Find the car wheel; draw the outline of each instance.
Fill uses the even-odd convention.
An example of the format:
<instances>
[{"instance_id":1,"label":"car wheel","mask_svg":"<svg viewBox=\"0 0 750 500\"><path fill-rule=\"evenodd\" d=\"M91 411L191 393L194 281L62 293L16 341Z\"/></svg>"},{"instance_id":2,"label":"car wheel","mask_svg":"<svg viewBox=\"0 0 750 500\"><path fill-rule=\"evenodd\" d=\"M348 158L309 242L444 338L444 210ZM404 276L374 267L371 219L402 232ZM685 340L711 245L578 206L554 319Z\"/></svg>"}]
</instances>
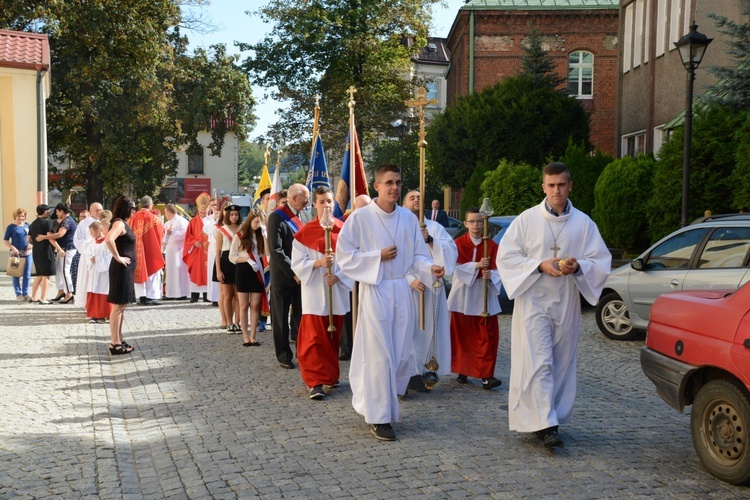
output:
<instances>
[{"instance_id":1,"label":"car wheel","mask_svg":"<svg viewBox=\"0 0 750 500\"><path fill-rule=\"evenodd\" d=\"M738 383L730 380L722 379L709 382L700 389L694 400L691 416L691 429L694 446L701 461L708 471L718 478L735 485L750 484L750 450L748 443L750 436L750 397L745 389Z\"/></svg>"},{"instance_id":2,"label":"car wheel","mask_svg":"<svg viewBox=\"0 0 750 500\"><path fill-rule=\"evenodd\" d=\"M597 304L596 311L596 318L597 324L601 332L610 339L617 340L633 340L639 337L640 333L632 327L627 307L617 293L612 292L600 298Z\"/></svg>"}]
</instances>

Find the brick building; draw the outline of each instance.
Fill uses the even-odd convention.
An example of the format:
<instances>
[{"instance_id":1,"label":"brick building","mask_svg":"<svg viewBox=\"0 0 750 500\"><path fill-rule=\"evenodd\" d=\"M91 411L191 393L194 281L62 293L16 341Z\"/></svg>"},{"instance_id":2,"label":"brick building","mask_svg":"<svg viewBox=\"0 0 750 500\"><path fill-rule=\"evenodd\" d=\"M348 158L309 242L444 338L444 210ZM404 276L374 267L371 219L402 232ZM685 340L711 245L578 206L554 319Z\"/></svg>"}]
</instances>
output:
<instances>
[{"instance_id":1,"label":"brick building","mask_svg":"<svg viewBox=\"0 0 750 500\"><path fill-rule=\"evenodd\" d=\"M569 95L577 97L590 115L591 142L598 148L611 154L615 153L615 112L617 104L618 0L469 0L459 11L448 36L447 45L452 58L447 78L447 97L449 106L459 96L477 92L519 72L524 54L523 46L532 26L541 33L544 47L556 64L558 73L566 78Z\"/></svg>"}]
</instances>

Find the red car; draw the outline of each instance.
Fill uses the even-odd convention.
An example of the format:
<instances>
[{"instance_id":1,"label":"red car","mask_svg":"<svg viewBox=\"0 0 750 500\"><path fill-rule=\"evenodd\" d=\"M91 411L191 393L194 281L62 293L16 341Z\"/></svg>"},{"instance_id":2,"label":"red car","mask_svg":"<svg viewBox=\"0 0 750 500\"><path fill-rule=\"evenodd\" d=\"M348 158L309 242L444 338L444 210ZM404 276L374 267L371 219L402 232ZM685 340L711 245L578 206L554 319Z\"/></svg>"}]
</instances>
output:
<instances>
[{"instance_id":1,"label":"red car","mask_svg":"<svg viewBox=\"0 0 750 500\"><path fill-rule=\"evenodd\" d=\"M732 484L750 484L750 283L736 290L723 290L689 291L669 293L658 298L651 309L646 345L641 351L642 370L655 385L659 395L680 413L686 405L693 405L691 416L691 430L694 446L701 461L711 474Z\"/></svg>"}]
</instances>

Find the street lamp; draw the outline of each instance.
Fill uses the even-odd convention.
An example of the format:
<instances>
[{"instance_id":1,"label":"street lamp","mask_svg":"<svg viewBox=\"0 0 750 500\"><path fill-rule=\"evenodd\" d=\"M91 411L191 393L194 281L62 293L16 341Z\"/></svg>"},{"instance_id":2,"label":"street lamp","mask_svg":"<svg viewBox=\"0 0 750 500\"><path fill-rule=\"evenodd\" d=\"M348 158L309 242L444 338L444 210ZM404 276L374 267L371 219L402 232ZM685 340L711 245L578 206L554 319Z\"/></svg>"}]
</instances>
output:
<instances>
[{"instance_id":1,"label":"street lamp","mask_svg":"<svg viewBox=\"0 0 750 500\"><path fill-rule=\"evenodd\" d=\"M392 126L399 129L399 135L401 144L400 155L400 168L403 173L403 167L404 145L404 138L408 128L408 123L403 119L399 119L394 120L391 124Z\"/></svg>"},{"instance_id":2,"label":"street lamp","mask_svg":"<svg viewBox=\"0 0 750 500\"><path fill-rule=\"evenodd\" d=\"M700 64L707 48L712 40L697 31L697 26L693 20L689 33L683 36L674 44L678 50L683 65L687 71L687 86L686 105L684 121L683 189L682 200L682 226L688 226L690 162L692 134L693 98L693 87L695 76L695 71Z\"/></svg>"}]
</instances>

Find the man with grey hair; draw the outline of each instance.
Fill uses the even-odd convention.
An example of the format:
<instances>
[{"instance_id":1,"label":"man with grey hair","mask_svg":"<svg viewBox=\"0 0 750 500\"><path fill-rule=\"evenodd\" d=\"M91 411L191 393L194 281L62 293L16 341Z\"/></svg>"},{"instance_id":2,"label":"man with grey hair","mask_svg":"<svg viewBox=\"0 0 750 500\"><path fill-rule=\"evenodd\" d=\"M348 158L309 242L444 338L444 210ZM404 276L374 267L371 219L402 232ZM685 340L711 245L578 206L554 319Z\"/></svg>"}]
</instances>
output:
<instances>
[{"instance_id":1,"label":"man with grey hair","mask_svg":"<svg viewBox=\"0 0 750 500\"><path fill-rule=\"evenodd\" d=\"M153 199L149 196L143 196L140 201L141 209L131 216L129 224L136 238L135 292L142 305L159 305L158 299L162 298L162 281L161 272L165 263L162 251L162 242L164 234L163 225L153 209Z\"/></svg>"},{"instance_id":2,"label":"man with grey hair","mask_svg":"<svg viewBox=\"0 0 750 500\"><path fill-rule=\"evenodd\" d=\"M90 216L80 220L78 225L74 234L73 243L77 250L79 255L85 255L89 249L93 241L89 232L89 228L92 223L99 220L100 214L103 208L101 204L97 202L92 202L89 207ZM74 303L76 307L85 308L87 295L88 269L88 265L79 265L77 270L76 287Z\"/></svg>"},{"instance_id":3,"label":"man with grey hair","mask_svg":"<svg viewBox=\"0 0 750 500\"><path fill-rule=\"evenodd\" d=\"M304 224L300 219L300 211L308 204L310 194L307 188L301 184L294 184L289 187L287 204L275 210L268 215L267 232L267 247L270 251L271 295L270 305L272 327L276 356L282 368L293 369L293 353L290 346L290 337L295 342L302 313L300 280L292 269L291 258L294 236ZM291 326L289 317L291 307Z\"/></svg>"}]
</instances>

